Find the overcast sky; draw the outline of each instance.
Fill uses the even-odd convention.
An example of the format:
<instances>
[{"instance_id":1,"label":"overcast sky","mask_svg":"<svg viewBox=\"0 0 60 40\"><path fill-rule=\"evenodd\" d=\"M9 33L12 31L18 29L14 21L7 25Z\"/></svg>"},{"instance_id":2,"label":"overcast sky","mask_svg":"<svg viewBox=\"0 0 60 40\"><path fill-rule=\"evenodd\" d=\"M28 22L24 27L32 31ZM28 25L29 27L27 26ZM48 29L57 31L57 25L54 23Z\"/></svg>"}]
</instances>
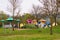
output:
<instances>
[{"instance_id":1,"label":"overcast sky","mask_svg":"<svg viewBox=\"0 0 60 40\"><path fill-rule=\"evenodd\" d=\"M32 7L32 3L33 4L37 6L38 5L42 6L42 4L37 0L23 0L21 4L21 13L23 13L19 15L24 15L22 14L31 12ZM6 14L13 15L7 11L7 8L9 4L8 0L0 0L0 10L2 10L6 12Z\"/></svg>"}]
</instances>

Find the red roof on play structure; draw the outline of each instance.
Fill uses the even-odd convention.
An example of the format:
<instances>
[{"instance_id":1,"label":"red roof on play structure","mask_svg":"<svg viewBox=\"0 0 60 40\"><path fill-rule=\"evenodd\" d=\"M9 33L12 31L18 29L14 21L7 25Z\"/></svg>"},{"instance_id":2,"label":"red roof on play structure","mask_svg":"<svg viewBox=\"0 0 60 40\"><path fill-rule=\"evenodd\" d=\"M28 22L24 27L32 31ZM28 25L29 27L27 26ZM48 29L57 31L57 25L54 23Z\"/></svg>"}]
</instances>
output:
<instances>
[{"instance_id":1,"label":"red roof on play structure","mask_svg":"<svg viewBox=\"0 0 60 40\"><path fill-rule=\"evenodd\" d=\"M27 19L27 23L32 23L32 20L31 19Z\"/></svg>"}]
</instances>

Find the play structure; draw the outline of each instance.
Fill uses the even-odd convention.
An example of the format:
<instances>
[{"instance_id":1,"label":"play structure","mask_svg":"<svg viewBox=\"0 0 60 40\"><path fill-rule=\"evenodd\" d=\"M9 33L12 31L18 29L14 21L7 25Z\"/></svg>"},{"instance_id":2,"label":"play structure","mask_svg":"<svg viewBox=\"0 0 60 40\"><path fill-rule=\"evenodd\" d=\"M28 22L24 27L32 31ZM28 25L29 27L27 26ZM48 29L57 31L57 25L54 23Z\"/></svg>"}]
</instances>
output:
<instances>
[{"instance_id":1,"label":"play structure","mask_svg":"<svg viewBox=\"0 0 60 40\"><path fill-rule=\"evenodd\" d=\"M5 20L1 20L0 22L2 22L2 27L4 27L4 24Z\"/></svg>"},{"instance_id":2,"label":"play structure","mask_svg":"<svg viewBox=\"0 0 60 40\"><path fill-rule=\"evenodd\" d=\"M5 20L10 23L8 24L10 25L6 25L3 27L9 27L7 26L12 27L12 23L13 19L14 18L10 17Z\"/></svg>"},{"instance_id":3,"label":"play structure","mask_svg":"<svg viewBox=\"0 0 60 40\"><path fill-rule=\"evenodd\" d=\"M46 26L46 20L42 19L38 20L41 22L40 25L41 28Z\"/></svg>"},{"instance_id":4,"label":"play structure","mask_svg":"<svg viewBox=\"0 0 60 40\"><path fill-rule=\"evenodd\" d=\"M25 25L23 23L20 23L20 28L21 28Z\"/></svg>"},{"instance_id":5,"label":"play structure","mask_svg":"<svg viewBox=\"0 0 60 40\"><path fill-rule=\"evenodd\" d=\"M32 20L31 19L27 19L27 23L30 24L32 23Z\"/></svg>"},{"instance_id":6,"label":"play structure","mask_svg":"<svg viewBox=\"0 0 60 40\"><path fill-rule=\"evenodd\" d=\"M17 24L17 27L19 27L20 20L18 19L17 20L13 20L13 18L12 17L7 18L6 20L0 20L1 23L2 23L2 26L3 28L12 28L12 23L13 23L13 21L15 21L14 25L16 26L16 24ZM15 24L15 23L17 23Z\"/></svg>"},{"instance_id":7,"label":"play structure","mask_svg":"<svg viewBox=\"0 0 60 40\"><path fill-rule=\"evenodd\" d=\"M52 26L55 26L55 22L53 22ZM58 25L57 22L56 25Z\"/></svg>"},{"instance_id":8,"label":"play structure","mask_svg":"<svg viewBox=\"0 0 60 40\"><path fill-rule=\"evenodd\" d=\"M13 21L14 21L14 27L18 27L16 28L21 27L22 27L26 24L24 23L20 23L20 20L18 19L14 20L16 19L12 20L14 19L11 17L10 17L5 20L0 20L1 23L2 21L2 27L5 28L12 28L13 23L12 25ZM37 19L33 19L32 21L32 19L28 19L26 20L27 24L34 24L34 25L39 27L40 28L44 28L51 27L50 20L46 19L48 20L46 20L42 18L43 19L38 20L38 21L37 23ZM55 26L55 22L51 25L54 26ZM56 25L58 25L57 22ZM7 24L6 25L6 23L7 23ZM15 23L16 23L16 24L15 25Z\"/></svg>"},{"instance_id":9,"label":"play structure","mask_svg":"<svg viewBox=\"0 0 60 40\"><path fill-rule=\"evenodd\" d=\"M37 24L37 20L35 19L33 20L32 21L33 24Z\"/></svg>"},{"instance_id":10,"label":"play structure","mask_svg":"<svg viewBox=\"0 0 60 40\"><path fill-rule=\"evenodd\" d=\"M40 19L37 23L37 20L36 19L32 20L29 19L28 22L28 24L32 24L36 25L40 28L44 28L51 27L50 20ZM51 25L54 26L55 26L55 22ZM57 22L56 25L58 25Z\"/></svg>"}]
</instances>

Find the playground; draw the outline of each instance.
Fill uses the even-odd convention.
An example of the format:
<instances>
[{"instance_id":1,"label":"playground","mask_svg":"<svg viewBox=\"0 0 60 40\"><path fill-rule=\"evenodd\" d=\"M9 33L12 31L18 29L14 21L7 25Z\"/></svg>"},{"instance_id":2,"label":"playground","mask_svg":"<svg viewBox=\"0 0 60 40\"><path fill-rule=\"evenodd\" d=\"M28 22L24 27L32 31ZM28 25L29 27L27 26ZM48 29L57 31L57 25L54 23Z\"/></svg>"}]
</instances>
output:
<instances>
[{"instance_id":1,"label":"playground","mask_svg":"<svg viewBox=\"0 0 60 40\"><path fill-rule=\"evenodd\" d=\"M51 29L50 31L51 26L50 28L50 24L49 20L40 19L37 23L37 20L35 18L34 20L28 19L27 18L26 23L19 23L22 21L20 20L19 19L14 21L17 25L18 26L14 25L15 26L17 27L14 27L14 32L12 29L13 25L12 27L13 18L9 17L11 18L7 18L6 20L1 20L0 22L2 23L2 27L0 29L0 40L60 40L60 25L57 24L55 27L55 23L53 27L52 25L52 35L50 35ZM6 23L10 23L8 24L6 26Z\"/></svg>"}]
</instances>

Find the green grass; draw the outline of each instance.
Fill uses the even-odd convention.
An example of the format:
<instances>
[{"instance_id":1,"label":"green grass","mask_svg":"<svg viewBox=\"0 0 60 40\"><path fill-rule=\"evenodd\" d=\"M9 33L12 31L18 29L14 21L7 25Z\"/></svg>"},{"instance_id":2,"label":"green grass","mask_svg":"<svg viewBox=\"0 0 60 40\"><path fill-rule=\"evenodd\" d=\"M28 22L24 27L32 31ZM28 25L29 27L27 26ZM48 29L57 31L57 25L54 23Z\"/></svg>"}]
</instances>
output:
<instances>
[{"instance_id":1,"label":"green grass","mask_svg":"<svg viewBox=\"0 0 60 40\"><path fill-rule=\"evenodd\" d=\"M0 28L0 40L60 40L60 26L55 26L57 27L53 27L53 35L50 35L50 29L48 28L44 29L42 28L38 29L34 29L30 30L31 29L27 30L17 30L13 31L9 29L4 29Z\"/></svg>"}]
</instances>

